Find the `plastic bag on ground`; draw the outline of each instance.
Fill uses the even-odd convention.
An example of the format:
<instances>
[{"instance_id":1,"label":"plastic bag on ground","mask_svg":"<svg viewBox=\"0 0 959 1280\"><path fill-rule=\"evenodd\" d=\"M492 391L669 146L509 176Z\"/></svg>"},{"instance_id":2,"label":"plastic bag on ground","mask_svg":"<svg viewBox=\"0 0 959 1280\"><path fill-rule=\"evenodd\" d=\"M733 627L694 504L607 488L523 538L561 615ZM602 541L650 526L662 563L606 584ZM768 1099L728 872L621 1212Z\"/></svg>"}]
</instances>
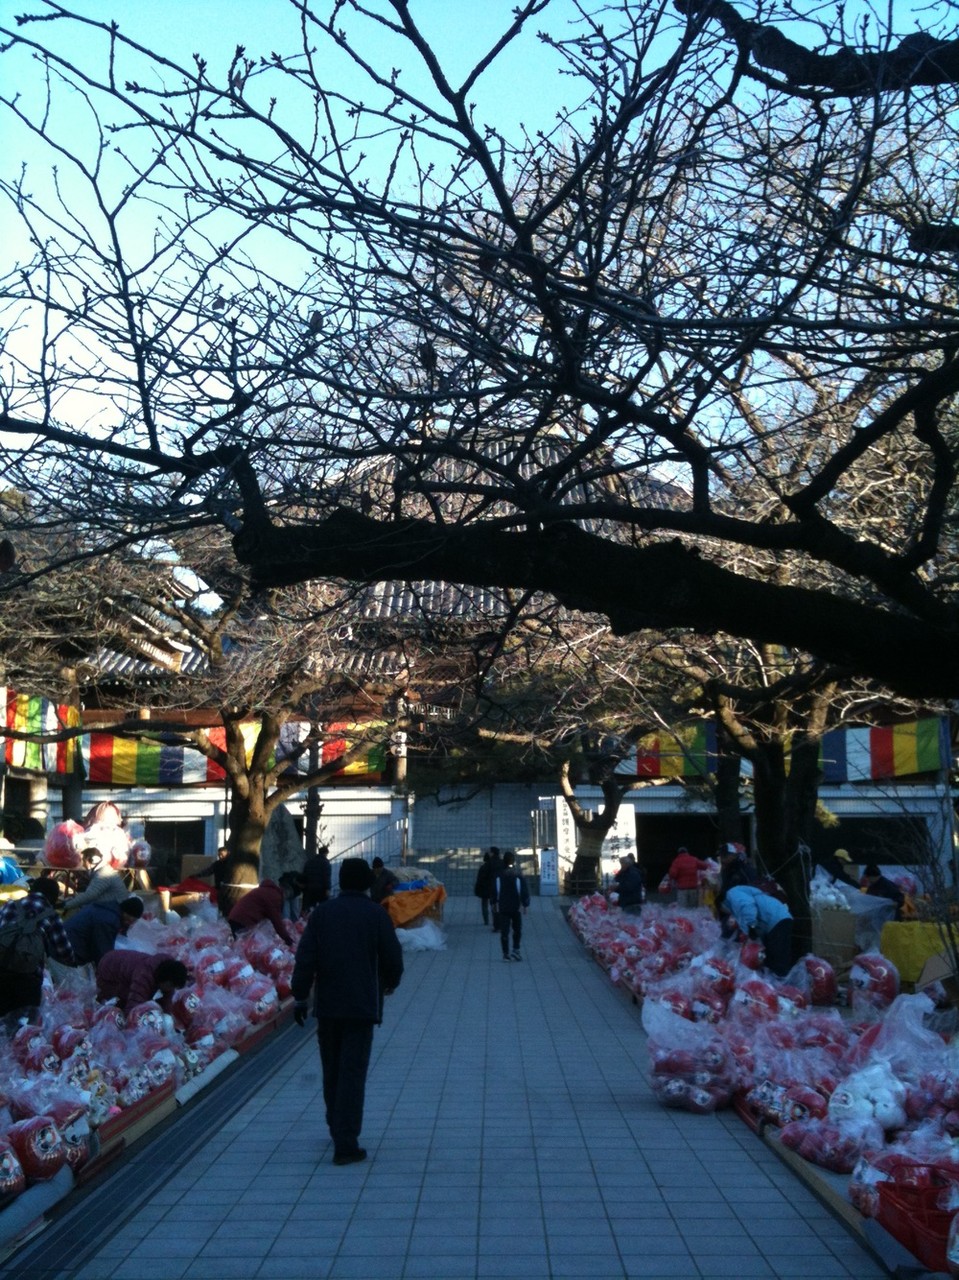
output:
<instances>
[{"instance_id":1,"label":"plastic bag on ground","mask_svg":"<svg viewBox=\"0 0 959 1280\"><path fill-rule=\"evenodd\" d=\"M402 928L397 930L397 936L404 952L427 951L427 950L438 951L446 949L446 936L442 928L434 921L427 920L412 928Z\"/></svg>"}]
</instances>

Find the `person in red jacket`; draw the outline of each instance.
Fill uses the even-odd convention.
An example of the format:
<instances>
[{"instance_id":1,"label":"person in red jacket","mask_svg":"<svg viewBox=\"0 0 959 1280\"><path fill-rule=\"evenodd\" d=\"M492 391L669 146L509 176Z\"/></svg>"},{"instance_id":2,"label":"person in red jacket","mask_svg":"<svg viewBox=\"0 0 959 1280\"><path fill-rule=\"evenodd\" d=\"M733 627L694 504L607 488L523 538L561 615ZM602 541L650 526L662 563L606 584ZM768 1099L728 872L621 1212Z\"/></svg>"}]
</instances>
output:
<instances>
[{"instance_id":1,"label":"person in red jacket","mask_svg":"<svg viewBox=\"0 0 959 1280\"><path fill-rule=\"evenodd\" d=\"M263 879L257 887L244 894L230 911L227 918L234 937L265 920L269 920L277 933L288 945L293 945L293 936L283 915L285 896L283 888L271 879Z\"/></svg>"},{"instance_id":2,"label":"person in red jacket","mask_svg":"<svg viewBox=\"0 0 959 1280\"><path fill-rule=\"evenodd\" d=\"M693 907L698 906L699 894L700 874L708 869L706 862L695 857L685 847L681 847L669 868L668 875L670 881L677 890L677 901L680 906Z\"/></svg>"},{"instance_id":3,"label":"person in red jacket","mask_svg":"<svg viewBox=\"0 0 959 1280\"><path fill-rule=\"evenodd\" d=\"M101 1004L116 999L120 1008L124 1011L152 999L157 992L161 993L161 1007L169 996L186 985L189 975L185 965L172 957L160 954L151 954L130 950L113 950L105 953L98 963L96 973L97 999Z\"/></svg>"}]
</instances>

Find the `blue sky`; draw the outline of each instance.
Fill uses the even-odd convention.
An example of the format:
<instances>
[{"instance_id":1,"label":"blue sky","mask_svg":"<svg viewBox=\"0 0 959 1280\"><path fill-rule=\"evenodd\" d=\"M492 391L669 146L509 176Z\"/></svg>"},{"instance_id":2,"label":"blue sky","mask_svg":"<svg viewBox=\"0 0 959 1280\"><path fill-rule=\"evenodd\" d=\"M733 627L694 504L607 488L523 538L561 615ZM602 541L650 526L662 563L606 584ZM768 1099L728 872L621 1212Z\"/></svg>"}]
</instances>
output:
<instances>
[{"instance_id":1,"label":"blue sky","mask_svg":"<svg viewBox=\"0 0 959 1280\"><path fill-rule=\"evenodd\" d=\"M65 6L105 24L115 18L122 33L175 60L188 60L195 51L203 54L214 67L228 63L238 43L245 46L248 57L268 56L271 51L290 52L299 45L299 16L287 0L100 0L65 0ZM535 127L547 123L564 95L557 76L555 56L527 34L520 47L506 52L483 78L480 100L487 118L525 122ZM462 77L510 23L516 0L412 0L411 10L449 74ZM50 42L82 62L106 43L91 30L86 36L75 24L43 23L31 28L40 42ZM390 34L370 21L360 21L346 10L341 23L354 31L365 55L393 66ZM555 32L575 13L571 0L552 0L544 14L530 21L530 34L547 25ZM0 14L7 21L20 12L43 13L42 0L0 0ZM328 62L332 83L347 73L347 62ZM395 59L409 75L414 55L407 49ZM320 0L314 7L321 14L330 7L329 0Z\"/></svg>"}]
</instances>

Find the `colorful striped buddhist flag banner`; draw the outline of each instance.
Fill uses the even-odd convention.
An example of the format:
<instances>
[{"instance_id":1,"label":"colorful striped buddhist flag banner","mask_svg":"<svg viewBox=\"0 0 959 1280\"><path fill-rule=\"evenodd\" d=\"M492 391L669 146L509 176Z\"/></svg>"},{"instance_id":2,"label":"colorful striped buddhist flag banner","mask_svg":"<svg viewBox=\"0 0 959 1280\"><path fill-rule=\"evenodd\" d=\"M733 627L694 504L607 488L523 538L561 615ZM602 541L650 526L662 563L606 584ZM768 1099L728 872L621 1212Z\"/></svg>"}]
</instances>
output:
<instances>
[{"instance_id":1,"label":"colorful striped buddhist flag banner","mask_svg":"<svg viewBox=\"0 0 959 1280\"><path fill-rule=\"evenodd\" d=\"M123 786L155 786L168 787L224 782L226 775L221 766L195 749L158 736L150 738L126 738L104 732L83 735L82 746L88 781L92 784ZM343 723L325 726L327 737L322 746L321 763L331 764L351 750L356 742L373 730L386 729L379 725ZM364 754L330 776L332 780L379 781L386 766L386 741L371 743ZM293 752L309 728L308 722L290 722L284 727L275 757L278 763ZM259 721L241 725L248 763L252 757L260 727ZM211 742L225 750L226 732L221 725L206 729ZM309 753L305 752L295 759L295 772L306 775L309 768Z\"/></svg>"},{"instance_id":2,"label":"colorful striped buddhist flag banner","mask_svg":"<svg viewBox=\"0 0 959 1280\"><path fill-rule=\"evenodd\" d=\"M651 778L702 778L715 771L717 764L716 731L712 722L702 722L696 725L670 732L648 735L638 742L636 750L626 757L615 772L632 777Z\"/></svg>"},{"instance_id":3,"label":"colorful striped buddhist flag banner","mask_svg":"<svg viewBox=\"0 0 959 1280\"><path fill-rule=\"evenodd\" d=\"M357 745L372 734L378 736L378 740L368 742L365 749L352 761L331 775L331 780L368 781L379 781L386 769L387 757L386 724L377 722L358 723L342 722L328 724L325 728L326 737L322 746L322 764L328 765L355 749Z\"/></svg>"},{"instance_id":4,"label":"colorful striped buddhist flag banner","mask_svg":"<svg viewBox=\"0 0 959 1280\"><path fill-rule=\"evenodd\" d=\"M0 735L3 739L3 759L7 765L30 770L63 774L73 772L76 761L77 741L75 737L62 742L46 743L2 736L2 730L6 728L39 736L56 734L65 729L78 728L80 720L78 707L55 703L47 699L20 693L9 687L0 686Z\"/></svg>"},{"instance_id":5,"label":"colorful striped buddhist flag banner","mask_svg":"<svg viewBox=\"0 0 959 1280\"><path fill-rule=\"evenodd\" d=\"M831 731L824 735L821 747L821 759L824 782L873 781L941 771L948 766L950 752L947 721L943 718L927 718L900 725L858 728Z\"/></svg>"},{"instance_id":6,"label":"colorful striped buddhist flag banner","mask_svg":"<svg viewBox=\"0 0 959 1280\"><path fill-rule=\"evenodd\" d=\"M155 738L130 739L107 733L91 733L83 736L83 751L88 781L92 784L142 786L173 786L221 782L227 777L222 767L195 749L171 741L164 741L162 735ZM251 757L259 730L259 723L241 725L248 761ZM225 749L226 733L222 726L207 728L208 735L215 745Z\"/></svg>"}]
</instances>

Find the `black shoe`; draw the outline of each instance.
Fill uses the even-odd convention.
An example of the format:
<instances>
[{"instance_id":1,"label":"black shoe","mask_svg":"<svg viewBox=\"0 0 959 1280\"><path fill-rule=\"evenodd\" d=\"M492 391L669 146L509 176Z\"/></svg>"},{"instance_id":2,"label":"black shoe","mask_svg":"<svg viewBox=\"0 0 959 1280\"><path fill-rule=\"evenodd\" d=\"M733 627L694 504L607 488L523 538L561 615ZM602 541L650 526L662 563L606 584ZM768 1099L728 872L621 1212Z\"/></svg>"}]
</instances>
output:
<instances>
[{"instance_id":1,"label":"black shoe","mask_svg":"<svg viewBox=\"0 0 959 1280\"><path fill-rule=\"evenodd\" d=\"M334 1154L332 1161L333 1165L342 1166L364 1161L367 1157L366 1149L358 1148L352 1152L338 1153Z\"/></svg>"}]
</instances>

